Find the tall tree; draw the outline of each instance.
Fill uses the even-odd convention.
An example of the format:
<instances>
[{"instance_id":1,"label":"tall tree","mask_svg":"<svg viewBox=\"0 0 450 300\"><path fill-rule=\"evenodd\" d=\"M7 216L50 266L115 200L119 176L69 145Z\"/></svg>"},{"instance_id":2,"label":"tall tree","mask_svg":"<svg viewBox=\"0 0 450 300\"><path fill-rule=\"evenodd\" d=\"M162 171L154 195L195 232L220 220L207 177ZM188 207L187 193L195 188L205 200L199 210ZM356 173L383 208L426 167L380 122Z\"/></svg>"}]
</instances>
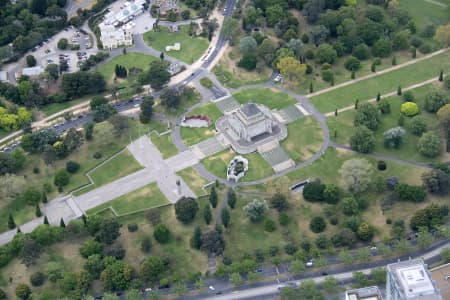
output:
<instances>
[{"instance_id":1,"label":"tall tree","mask_svg":"<svg viewBox=\"0 0 450 300\"><path fill-rule=\"evenodd\" d=\"M366 159L354 158L344 162L339 170L341 177L342 182L345 188L351 192L358 193L365 191L370 185L373 171L373 167L371 165Z\"/></svg>"},{"instance_id":2,"label":"tall tree","mask_svg":"<svg viewBox=\"0 0 450 300\"><path fill-rule=\"evenodd\" d=\"M140 115L140 119L141 123L145 124L149 122L150 122L151 119L153 115L153 110L154 100L152 96L147 96L142 102L140 106L141 111L139 117Z\"/></svg>"}]
</instances>

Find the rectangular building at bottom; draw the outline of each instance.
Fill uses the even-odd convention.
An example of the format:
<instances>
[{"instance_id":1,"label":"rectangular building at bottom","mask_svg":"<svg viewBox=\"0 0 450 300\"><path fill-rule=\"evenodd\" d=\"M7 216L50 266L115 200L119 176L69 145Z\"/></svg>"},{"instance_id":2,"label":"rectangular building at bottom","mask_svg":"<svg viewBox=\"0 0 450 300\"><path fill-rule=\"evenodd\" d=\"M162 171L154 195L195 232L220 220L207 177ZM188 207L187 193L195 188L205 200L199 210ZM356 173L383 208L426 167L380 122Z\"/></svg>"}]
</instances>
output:
<instances>
[{"instance_id":1,"label":"rectangular building at bottom","mask_svg":"<svg viewBox=\"0 0 450 300\"><path fill-rule=\"evenodd\" d=\"M377 286L373 286L369 287L366 287L358 289L347 290L345 294L345 300L382 300L382 298L381 293Z\"/></svg>"},{"instance_id":2,"label":"rectangular building at bottom","mask_svg":"<svg viewBox=\"0 0 450 300\"><path fill-rule=\"evenodd\" d=\"M387 267L386 300L443 300L440 292L427 269L427 267L421 259L416 259L390 264Z\"/></svg>"}]
</instances>

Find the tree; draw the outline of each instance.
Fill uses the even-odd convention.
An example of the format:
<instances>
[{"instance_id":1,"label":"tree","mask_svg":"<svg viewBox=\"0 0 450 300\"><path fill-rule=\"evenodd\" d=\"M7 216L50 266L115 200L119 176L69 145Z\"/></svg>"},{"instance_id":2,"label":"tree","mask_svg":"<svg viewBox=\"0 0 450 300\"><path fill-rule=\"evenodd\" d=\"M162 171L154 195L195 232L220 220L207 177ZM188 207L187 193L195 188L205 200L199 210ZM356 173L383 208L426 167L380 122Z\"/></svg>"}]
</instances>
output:
<instances>
[{"instance_id":1,"label":"tree","mask_svg":"<svg viewBox=\"0 0 450 300\"><path fill-rule=\"evenodd\" d=\"M95 254L88 257L83 267L84 269L89 275L92 279L99 279L100 275L104 268L104 264L100 254Z\"/></svg>"},{"instance_id":2,"label":"tree","mask_svg":"<svg viewBox=\"0 0 450 300\"><path fill-rule=\"evenodd\" d=\"M25 200L27 204L31 205L35 205L38 204L41 198L41 194L37 189L33 187L28 187L30 188L26 189L23 195L23 199Z\"/></svg>"},{"instance_id":3,"label":"tree","mask_svg":"<svg viewBox=\"0 0 450 300\"><path fill-rule=\"evenodd\" d=\"M315 59L316 63L322 64L323 63L327 63L332 64L337 58L337 53L335 49L330 45L326 43L322 43L317 49L315 55Z\"/></svg>"},{"instance_id":4,"label":"tree","mask_svg":"<svg viewBox=\"0 0 450 300\"><path fill-rule=\"evenodd\" d=\"M247 54L254 53L257 47L257 43L255 39L251 36L246 36L242 38L241 38L239 42L239 47L240 51L244 54Z\"/></svg>"},{"instance_id":5,"label":"tree","mask_svg":"<svg viewBox=\"0 0 450 300\"><path fill-rule=\"evenodd\" d=\"M442 107L447 104L448 104L449 100L449 98L446 92L442 89L434 87L429 91L427 93L425 97L425 109L429 112L435 113L436 112Z\"/></svg>"},{"instance_id":6,"label":"tree","mask_svg":"<svg viewBox=\"0 0 450 300\"><path fill-rule=\"evenodd\" d=\"M371 182L371 178L373 169L370 163L365 159L354 158L344 162L339 170L341 177L342 182L345 188L351 192L357 193L361 193L367 189Z\"/></svg>"},{"instance_id":7,"label":"tree","mask_svg":"<svg viewBox=\"0 0 450 300\"><path fill-rule=\"evenodd\" d=\"M317 217L312 218L310 222L310 229L315 233L319 233L324 231L326 227L326 223L323 217L319 216L315 216Z\"/></svg>"},{"instance_id":8,"label":"tree","mask_svg":"<svg viewBox=\"0 0 450 300\"><path fill-rule=\"evenodd\" d=\"M277 68L279 69L281 74L285 77L287 77L290 81L294 79L299 80L300 80L301 76L305 74L306 69L306 65L302 63L293 57L285 57L281 58L277 64Z\"/></svg>"},{"instance_id":9,"label":"tree","mask_svg":"<svg viewBox=\"0 0 450 300\"><path fill-rule=\"evenodd\" d=\"M266 15L267 25L270 27L272 27L280 21L285 15L285 11L284 11L282 6L278 4L274 4L276 5L272 5L266 8Z\"/></svg>"},{"instance_id":10,"label":"tree","mask_svg":"<svg viewBox=\"0 0 450 300\"><path fill-rule=\"evenodd\" d=\"M85 137L87 141L93 140L92 139L92 138L94 130L94 123L91 121L84 123L83 127L85 131Z\"/></svg>"},{"instance_id":11,"label":"tree","mask_svg":"<svg viewBox=\"0 0 450 300\"><path fill-rule=\"evenodd\" d=\"M211 189L209 197L209 201L211 204L214 209L216 207L218 202L218 198L216 190L214 186Z\"/></svg>"},{"instance_id":12,"label":"tree","mask_svg":"<svg viewBox=\"0 0 450 300\"><path fill-rule=\"evenodd\" d=\"M158 90L164 87L169 81L171 76L167 69L167 64L165 61L155 60L157 61L153 61L150 65L150 68L148 72L147 81L151 86L154 89Z\"/></svg>"},{"instance_id":13,"label":"tree","mask_svg":"<svg viewBox=\"0 0 450 300\"><path fill-rule=\"evenodd\" d=\"M118 261L114 258L108 257L111 259L105 260L105 268L102 272L100 277L103 284L104 290L124 290L128 288L130 282L133 277L134 271L132 267L122 261Z\"/></svg>"},{"instance_id":14,"label":"tree","mask_svg":"<svg viewBox=\"0 0 450 300\"><path fill-rule=\"evenodd\" d=\"M228 199L227 200L228 206L232 209L234 209L237 199L236 194L232 188L229 188L227 191L227 195Z\"/></svg>"},{"instance_id":15,"label":"tree","mask_svg":"<svg viewBox=\"0 0 450 300\"><path fill-rule=\"evenodd\" d=\"M443 70L441 70L439 74L438 80L441 82L443 82Z\"/></svg>"},{"instance_id":16,"label":"tree","mask_svg":"<svg viewBox=\"0 0 450 300\"><path fill-rule=\"evenodd\" d=\"M220 234L220 233L215 230L211 230L202 234L202 241L201 250L210 253L217 255L221 255L223 252L225 248L225 242L223 238Z\"/></svg>"},{"instance_id":17,"label":"tree","mask_svg":"<svg viewBox=\"0 0 450 300\"><path fill-rule=\"evenodd\" d=\"M442 25L437 28L434 37L434 39L439 42L442 47L448 47L450 44L450 24L446 24L448 25Z\"/></svg>"},{"instance_id":18,"label":"tree","mask_svg":"<svg viewBox=\"0 0 450 300\"><path fill-rule=\"evenodd\" d=\"M374 234L373 229L368 223L364 222L359 225L357 233L359 238L363 241L370 241L372 238Z\"/></svg>"},{"instance_id":19,"label":"tree","mask_svg":"<svg viewBox=\"0 0 450 300\"><path fill-rule=\"evenodd\" d=\"M384 58L390 56L392 51L392 45L390 40L386 38L381 38L383 39L379 39L374 45L372 49L372 53L375 57L379 57Z\"/></svg>"},{"instance_id":20,"label":"tree","mask_svg":"<svg viewBox=\"0 0 450 300\"><path fill-rule=\"evenodd\" d=\"M358 125L355 130L355 134L350 137L350 145L352 149L358 152L363 153L368 153L373 151L375 147L375 140L373 132L363 125Z\"/></svg>"},{"instance_id":21,"label":"tree","mask_svg":"<svg viewBox=\"0 0 450 300\"><path fill-rule=\"evenodd\" d=\"M268 201L259 199L256 199L244 206L243 209L252 222L257 222L261 221L264 216L265 213L268 208L267 202Z\"/></svg>"},{"instance_id":22,"label":"tree","mask_svg":"<svg viewBox=\"0 0 450 300\"><path fill-rule=\"evenodd\" d=\"M44 215L44 219L43 224L45 225L49 225L49 223L48 219L46 215Z\"/></svg>"},{"instance_id":23,"label":"tree","mask_svg":"<svg viewBox=\"0 0 450 300\"><path fill-rule=\"evenodd\" d=\"M338 292L338 288L339 280L336 278L332 276L326 276L321 284L325 290L328 294L335 294Z\"/></svg>"},{"instance_id":24,"label":"tree","mask_svg":"<svg viewBox=\"0 0 450 300\"><path fill-rule=\"evenodd\" d=\"M170 237L170 232L168 228L163 224L159 224L154 227L153 235L156 241L160 243L161 244L165 244L169 241Z\"/></svg>"},{"instance_id":25,"label":"tree","mask_svg":"<svg viewBox=\"0 0 450 300\"><path fill-rule=\"evenodd\" d=\"M405 134L405 130L401 127L399 126L397 127L391 128L384 132L383 134L385 147L391 148L392 147L398 149L403 142L403 138Z\"/></svg>"},{"instance_id":26,"label":"tree","mask_svg":"<svg viewBox=\"0 0 450 300\"><path fill-rule=\"evenodd\" d=\"M23 241L23 243L22 247L19 251L18 256L21 260L24 265L28 267L29 267L35 264L36 260L40 257L41 251L41 247L37 240L29 237L25 237Z\"/></svg>"},{"instance_id":27,"label":"tree","mask_svg":"<svg viewBox=\"0 0 450 300\"><path fill-rule=\"evenodd\" d=\"M243 280L240 274L236 272L231 274L230 275L229 280L232 285L235 286L241 285L243 282Z\"/></svg>"},{"instance_id":28,"label":"tree","mask_svg":"<svg viewBox=\"0 0 450 300\"><path fill-rule=\"evenodd\" d=\"M380 93L379 95L378 93L377 97L377 101L379 101L377 107L378 105L378 108L382 114L389 114L390 112L390 104L388 100L386 99L379 100Z\"/></svg>"},{"instance_id":29,"label":"tree","mask_svg":"<svg viewBox=\"0 0 450 300\"><path fill-rule=\"evenodd\" d=\"M427 131L427 124L425 120L422 116L416 116L412 118L410 124L410 128L412 133L417 136L421 136L423 133ZM439 119L439 115L438 113L438 117Z\"/></svg>"},{"instance_id":30,"label":"tree","mask_svg":"<svg viewBox=\"0 0 450 300\"><path fill-rule=\"evenodd\" d=\"M197 201L195 198L189 197L183 197L178 201L174 204L175 209L175 213L178 220L183 223L186 224L190 223L195 217L197 212L199 208L198 207Z\"/></svg>"},{"instance_id":31,"label":"tree","mask_svg":"<svg viewBox=\"0 0 450 300\"><path fill-rule=\"evenodd\" d=\"M341 192L338 186L333 184L327 184L323 192L323 196L325 201L329 204L337 204L340 198L341 194Z\"/></svg>"},{"instance_id":32,"label":"tree","mask_svg":"<svg viewBox=\"0 0 450 300\"><path fill-rule=\"evenodd\" d=\"M149 123L152 118L153 114L153 110L154 100L152 96L148 96L141 102L140 107L140 115L139 115L141 123L145 124Z\"/></svg>"},{"instance_id":33,"label":"tree","mask_svg":"<svg viewBox=\"0 0 450 300\"><path fill-rule=\"evenodd\" d=\"M10 212L8 219L8 228L10 229L14 229L16 226L15 222L11 213Z\"/></svg>"},{"instance_id":34,"label":"tree","mask_svg":"<svg viewBox=\"0 0 450 300\"><path fill-rule=\"evenodd\" d=\"M281 212L286 210L289 208L289 204L286 198L283 194L279 193L276 193L270 200L270 204L272 208L274 208L279 212Z\"/></svg>"},{"instance_id":35,"label":"tree","mask_svg":"<svg viewBox=\"0 0 450 300\"><path fill-rule=\"evenodd\" d=\"M239 32L239 20L238 20L234 18L226 18L223 23L222 28L222 33L229 41L230 39L230 43L233 44L235 38Z\"/></svg>"},{"instance_id":36,"label":"tree","mask_svg":"<svg viewBox=\"0 0 450 300\"><path fill-rule=\"evenodd\" d=\"M36 62L37 64L35 57L32 55L27 55L26 58L26 63L28 67L32 67L36 66Z\"/></svg>"},{"instance_id":37,"label":"tree","mask_svg":"<svg viewBox=\"0 0 450 300\"><path fill-rule=\"evenodd\" d=\"M105 97L97 95L93 97L92 97L90 101L90 107L92 111L99 107L108 103L108 101Z\"/></svg>"},{"instance_id":38,"label":"tree","mask_svg":"<svg viewBox=\"0 0 450 300\"><path fill-rule=\"evenodd\" d=\"M305 185L303 189L303 196L305 200L313 202L320 202L324 200L324 196L325 184L324 184L318 179L315 180L310 182Z\"/></svg>"},{"instance_id":39,"label":"tree","mask_svg":"<svg viewBox=\"0 0 450 300\"><path fill-rule=\"evenodd\" d=\"M344 65L346 69L353 72L359 70L360 66L360 62L356 57L350 56L346 61Z\"/></svg>"},{"instance_id":40,"label":"tree","mask_svg":"<svg viewBox=\"0 0 450 300\"><path fill-rule=\"evenodd\" d=\"M46 72L48 76L48 79L52 81L56 81L59 77L60 72L59 71L58 65L54 64L49 64L45 69Z\"/></svg>"},{"instance_id":41,"label":"tree","mask_svg":"<svg viewBox=\"0 0 450 300\"><path fill-rule=\"evenodd\" d=\"M362 43L353 48L352 54L358 59L360 60L364 60L368 59L370 55L370 51L368 46L366 44Z\"/></svg>"},{"instance_id":42,"label":"tree","mask_svg":"<svg viewBox=\"0 0 450 300\"><path fill-rule=\"evenodd\" d=\"M95 234L95 238L99 241L106 244L111 245L120 235L120 230L121 224L115 219L105 219L101 221L101 222L96 233Z\"/></svg>"},{"instance_id":43,"label":"tree","mask_svg":"<svg viewBox=\"0 0 450 300\"><path fill-rule=\"evenodd\" d=\"M31 290L29 286L27 284L23 283L19 283L16 287L15 292L16 296L20 299L24 300L29 299L29 298L31 294Z\"/></svg>"},{"instance_id":44,"label":"tree","mask_svg":"<svg viewBox=\"0 0 450 300\"><path fill-rule=\"evenodd\" d=\"M210 205L208 202L207 204L205 204L203 211L203 216L206 224L209 225L212 219L212 215Z\"/></svg>"},{"instance_id":45,"label":"tree","mask_svg":"<svg viewBox=\"0 0 450 300\"><path fill-rule=\"evenodd\" d=\"M442 149L442 147L440 139L438 135L433 132L425 132L419 140L418 145L418 151L423 155L430 158L433 158L437 156L441 153Z\"/></svg>"},{"instance_id":46,"label":"tree","mask_svg":"<svg viewBox=\"0 0 450 300\"><path fill-rule=\"evenodd\" d=\"M57 43L57 45L58 49L63 50L67 49L68 45L68 40L65 38L60 38Z\"/></svg>"},{"instance_id":47,"label":"tree","mask_svg":"<svg viewBox=\"0 0 450 300\"><path fill-rule=\"evenodd\" d=\"M374 105L367 103L363 103L365 104L358 105L357 110L355 115L354 124L356 126L363 125L367 127L368 129L373 130L377 129L380 121L379 117L379 113L375 106L372 106Z\"/></svg>"},{"instance_id":48,"label":"tree","mask_svg":"<svg viewBox=\"0 0 450 300\"><path fill-rule=\"evenodd\" d=\"M36 206L35 213L36 217L41 217L42 215L42 214L39 204L36 204Z\"/></svg>"},{"instance_id":49,"label":"tree","mask_svg":"<svg viewBox=\"0 0 450 300\"><path fill-rule=\"evenodd\" d=\"M79 131L74 128L70 128L64 137L64 141L63 139L64 144L69 152L72 152L83 144L83 134Z\"/></svg>"},{"instance_id":50,"label":"tree","mask_svg":"<svg viewBox=\"0 0 450 300\"><path fill-rule=\"evenodd\" d=\"M156 256L150 256L141 264L140 269L140 274L144 280L151 281L149 282L154 282L158 280L163 276L164 272L166 269L163 261L160 257Z\"/></svg>"},{"instance_id":51,"label":"tree","mask_svg":"<svg viewBox=\"0 0 450 300\"><path fill-rule=\"evenodd\" d=\"M256 56L252 53L247 53L243 55L243 56L239 61L237 65L238 65L238 67L246 69L248 71L252 71L256 68L257 64L257 60Z\"/></svg>"},{"instance_id":52,"label":"tree","mask_svg":"<svg viewBox=\"0 0 450 300\"><path fill-rule=\"evenodd\" d=\"M428 227L419 227L419 229L417 235L417 242L420 247L423 248L430 246L433 243L434 239L433 235L429 232Z\"/></svg>"},{"instance_id":53,"label":"tree","mask_svg":"<svg viewBox=\"0 0 450 300\"><path fill-rule=\"evenodd\" d=\"M227 208L223 208L221 211L221 220L223 225L227 228L229 227L231 218L229 210Z\"/></svg>"},{"instance_id":54,"label":"tree","mask_svg":"<svg viewBox=\"0 0 450 300\"><path fill-rule=\"evenodd\" d=\"M196 226L195 230L194 231L193 235L190 240L190 246L195 249L200 249L202 241L202 232L199 226Z\"/></svg>"},{"instance_id":55,"label":"tree","mask_svg":"<svg viewBox=\"0 0 450 300\"><path fill-rule=\"evenodd\" d=\"M353 279L358 287L360 288L365 287L368 285L368 280L367 275L366 275L362 272L356 271L358 272L353 272Z\"/></svg>"},{"instance_id":56,"label":"tree","mask_svg":"<svg viewBox=\"0 0 450 300\"><path fill-rule=\"evenodd\" d=\"M431 170L423 173L421 177L423 184L424 188L425 186L429 192L443 195L447 195L449 193L450 187L450 176L446 173L440 170L436 169Z\"/></svg>"},{"instance_id":57,"label":"tree","mask_svg":"<svg viewBox=\"0 0 450 300\"><path fill-rule=\"evenodd\" d=\"M79 250L82 257L87 258L93 255L101 255L103 252L103 245L99 242L97 241L93 238L88 238L82 245Z\"/></svg>"},{"instance_id":58,"label":"tree","mask_svg":"<svg viewBox=\"0 0 450 300\"><path fill-rule=\"evenodd\" d=\"M271 65L275 57L276 48L270 40L271 39L266 38L266 40L265 38L259 47L258 46L257 53L258 57L262 59L268 66L272 66Z\"/></svg>"},{"instance_id":59,"label":"tree","mask_svg":"<svg viewBox=\"0 0 450 300\"><path fill-rule=\"evenodd\" d=\"M408 117L412 117L418 114L419 112L419 108L417 104L413 102L404 102L401 106L401 113L404 115Z\"/></svg>"},{"instance_id":60,"label":"tree","mask_svg":"<svg viewBox=\"0 0 450 300\"><path fill-rule=\"evenodd\" d=\"M450 261L450 248L442 248L440 253L441 259L443 263L449 263Z\"/></svg>"}]
</instances>

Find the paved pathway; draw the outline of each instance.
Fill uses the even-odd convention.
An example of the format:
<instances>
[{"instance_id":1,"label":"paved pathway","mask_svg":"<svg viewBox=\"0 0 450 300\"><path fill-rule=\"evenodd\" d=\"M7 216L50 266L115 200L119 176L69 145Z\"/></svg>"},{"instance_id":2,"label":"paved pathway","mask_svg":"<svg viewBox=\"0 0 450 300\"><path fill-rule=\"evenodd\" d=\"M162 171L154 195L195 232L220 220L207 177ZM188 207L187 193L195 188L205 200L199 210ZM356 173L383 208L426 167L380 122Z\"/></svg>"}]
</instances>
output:
<instances>
[{"instance_id":1,"label":"paved pathway","mask_svg":"<svg viewBox=\"0 0 450 300\"><path fill-rule=\"evenodd\" d=\"M438 77L431 79L409 86L404 88L402 88L402 92L418 88L438 81ZM338 113L345 112L343 111L351 110L355 108L355 105L351 105L340 109L338 109ZM379 96L383 98L389 97L397 95L397 91L395 91ZM333 111L334 112L329 112L325 114L326 117L333 116L334 116L335 112ZM376 101L376 97L371 99L361 102L374 102Z\"/></svg>"},{"instance_id":2,"label":"paved pathway","mask_svg":"<svg viewBox=\"0 0 450 300\"><path fill-rule=\"evenodd\" d=\"M360 81L381 75L401 68L406 66L415 64L416 63L446 52L450 50L450 48L445 48L440 50L424 56L419 58L410 60L406 62L384 70L375 72L365 76L339 84L313 93L308 94L307 97L310 98L314 97L345 86L351 85Z\"/></svg>"}]
</instances>

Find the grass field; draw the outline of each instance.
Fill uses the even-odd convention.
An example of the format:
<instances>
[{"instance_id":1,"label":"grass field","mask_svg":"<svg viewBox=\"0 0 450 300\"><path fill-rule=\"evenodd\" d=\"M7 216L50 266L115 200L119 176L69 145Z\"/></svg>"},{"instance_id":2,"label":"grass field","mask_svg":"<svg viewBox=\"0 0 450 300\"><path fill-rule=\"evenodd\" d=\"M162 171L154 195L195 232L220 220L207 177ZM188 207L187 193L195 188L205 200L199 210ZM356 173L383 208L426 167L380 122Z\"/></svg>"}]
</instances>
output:
<instances>
[{"instance_id":1,"label":"grass field","mask_svg":"<svg viewBox=\"0 0 450 300\"><path fill-rule=\"evenodd\" d=\"M177 171L177 175L181 177L185 182L197 196L198 197L205 194L206 193L204 189L202 188L207 184L208 184L207 180L202 177L193 167L189 167L187 168L182 170L178 172Z\"/></svg>"},{"instance_id":2,"label":"grass field","mask_svg":"<svg viewBox=\"0 0 450 300\"><path fill-rule=\"evenodd\" d=\"M65 169L66 162L70 160L80 163L80 170L76 173L71 175L69 183L64 189L64 193L74 190L89 183L85 173L101 163L126 146L130 141L130 136L134 139L138 138L138 133L144 134L154 129L159 131L165 127L161 124L153 121L145 125L136 120L131 119L129 123L130 125L129 132L120 138L115 138L114 143L102 144L100 139L96 138L94 132L94 140L85 142L65 159L56 161L50 165L46 165L40 155L34 154L30 155L24 169L17 175L26 176L26 187L33 186L42 191L43 184L47 184L53 189L47 195L49 201L59 194L53 183L55 172L61 169ZM9 212L13 214L16 224L22 224L34 218L35 218L35 208L26 204L22 199L18 199L9 203L3 203L0 212L0 219L7 220ZM7 222L0 222L0 233L7 230ZM103 155L99 160L92 157L95 152L99 152ZM36 166L39 170L39 174L35 174L32 169Z\"/></svg>"},{"instance_id":3,"label":"grass field","mask_svg":"<svg viewBox=\"0 0 450 300\"><path fill-rule=\"evenodd\" d=\"M49 105L43 106L45 107L40 108L40 111L44 113L47 116L49 116L63 110L79 104L90 99L90 97L84 97L82 98L65 102L61 103L54 103Z\"/></svg>"},{"instance_id":4,"label":"grass field","mask_svg":"<svg viewBox=\"0 0 450 300\"><path fill-rule=\"evenodd\" d=\"M119 197L92 209L87 211L88 215L93 215L97 213L110 207L120 216L128 213L160 206L167 204L170 204L166 198L159 189L156 182L150 184L139 189Z\"/></svg>"},{"instance_id":5,"label":"grass field","mask_svg":"<svg viewBox=\"0 0 450 300\"><path fill-rule=\"evenodd\" d=\"M150 133L150 137L152 142L158 149L161 153L164 159L171 157L178 153L178 151L174 144L173 145L171 134L169 133L165 134L161 136L155 133L151 134Z\"/></svg>"},{"instance_id":6,"label":"grass field","mask_svg":"<svg viewBox=\"0 0 450 300\"><path fill-rule=\"evenodd\" d=\"M333 111L337 108L345 107L353 104L358 99L362 101L376 97L377 93L385 94L386 93L396 91L399 85L405 87L430 79L439 75L440 70L444 70L444 74L450 72L450 52L444 53L408 66L353 84L343 87L337 89L311 98L312 104L320 111L324 113Z\"/></svg>"},{"instance_id":7,"label":"grass field","mask_svg":"<svg viewBox=\"0 0 450 300\"><path fill-rule=\"evenodd\" d=\"M230 47L224 54L220 59L218 63L213 67L213 72L218 80L224 85L228 87L235 88L245 85L262 83L268 81L270 78L272 70L268 67L264 67L260 72L256 71L249 72L244 69L237 66L237 64L241 57L241 55L237 49Z\"/></svg>"},{"instance_id":8,"label":"grass field","mask_svg":"<svg viewBox=\"0 0 450 300\"><path fill-rule=\"evenodd\" d=\"M250 181L267 177L273 174L273 171L270 165L264 160L260 154L256 153L250 153L242 156L248 159L249 168L247 173L245 175L240 181ZM215 175L222 178L226 178L228 164L233 158L237 154L233 151L229 149L203 159L201 162L205 167L208 170Z\"/></svg>"},{"instance_id":9,"label":"grass field","mask_svg":"<svg viewBox=\"0 0 450 300\"><path fill-rule=\"evenodd\" d=\"M118 179L135 172L143 168L135 159L131 153L127 149L118 155L107 162L103 165L91 172L89 174L94 182L94 184L89 186L74 193L76 195L82 194Z\"/></svg>"},{"instance_id":10,"label":"grass field","mask_svg":"<svg viewBox=\"0 0 450 300\"><path fill-rule=\"evenodd\" d=\"M179 32L169 32L168 28L160 25L160 31L156 32L152 30L144 33L144 40L148 45L157 50L166 53L172 57L180 60L188 64L191 64L197 60L206 50L209 44L207 39L199 37L189 37L189 25L181 25ZM173 44L178 41L181 45L181 51L172 51L166 52L165 47Z\"/></svg>"},{"instance_id":11,"label":"grass field","mask_svg":"<svg viewBox=\"0 0 450 300\"><path fill-rule=\"evenodd\" d=\"M376 146L373 152L385 154L413 161L430 163L438 161L446 161L448 157L444 153L439 157L432 159L422 156L417 150L417 146L419 137L412 134L409 128L411 118L404 118L404 128L406 132L403 145L398 149L384 147L384 143L383 133L390 128L398 126L398 120L401 114L400 107L403 102L402 97L394 96L388 98L390 104L391 110L390 114L381 115L381 122L379 127L374 133ZM355 112L354 110L350 110L335 116L329 117L327 121L332 139L338 143L348 145L350 136L354 134L354 128L353 124ZM421 112L420 115L424 117L427 123L428 130L436 130L437 122L435 114L431 114L425 111L424 107L425 103L424 99L426 94L432 87L432 85L428 85L412 90L415 96L416 102L419 106ZM334 131L337 130L337 137L334 139ZM446 144L443 139L443 144Z\"/></svg>"},{"instance_id":12,"label":"grass field","mask_svg":"<svg viewBox=\"0 0 450 300\"><path fill-rule=\"evenodd\" d=\"M401 7L408 11L413 18L419 30L423 29L426 25L431 24L436 25L440 25L448 23L450 16L450 11L449 7L450 3L448 0L434 0L433 2L440 3L447 6L447 8L437 5L439 4L429 2L424 0L399 0L400 7Z\"/></svg>"},{"instance_id":13,"label":"grass field","mask_svg":"<svg viewBox=\"0 0 450 300\"><path fill-rule=\"evenodd\" d=\"M317 152L320 148L323 142L323 136L322 129L317 120L312 117L305 117L287 125L288 131L288 137L280 143L281 145L290 157L296 162L305 161Z\"/></svg>"},{"instance_id":14,"label":"grass field","mask_svg":"<svg viewBox=\"0 0 450 300\"><path fill-rule=\"evenodd\" d=\"M184 142L187 146L191 146L196 144L210 137L214 136L215 130L215 122L222 114L215 104L209 103L196 108L188 115L205 115L209 116L212 122L210 126L206 128L198 128L180 127L180 133L182 138Z\"/></svg>"},{"instance_id":15,"label":"grass field","mask_svg":"<svg viewBox=\"0 0 450 300\"><path fill-rule=\"evenodd\" d=\"M139 68L145 71L145 70L149 69L150 63L154 61L159 59L159 58L141 53L133 52L129 52L125 55L121 54L121 55L115 57L111 60L105 64L97 68L100 74L102 74L107 82L114 78L115 74L115 65L122 65L128 70L133 67L135 68Z\"/></svg>"},{"instance_id":16,"label":"grass field","mask_svg":"<svg viewBox=\"0 0 450 300\"><path fill-rule=\"evenodd\" d=\"M232 95L240 104L251 102L258 103L262 104L266 106L270 109L281 109L297 103L296 100L285 93L273 89L265 88L256 88L252 89L248 89L236 92Z\"/></svg>"}]
</instances>

